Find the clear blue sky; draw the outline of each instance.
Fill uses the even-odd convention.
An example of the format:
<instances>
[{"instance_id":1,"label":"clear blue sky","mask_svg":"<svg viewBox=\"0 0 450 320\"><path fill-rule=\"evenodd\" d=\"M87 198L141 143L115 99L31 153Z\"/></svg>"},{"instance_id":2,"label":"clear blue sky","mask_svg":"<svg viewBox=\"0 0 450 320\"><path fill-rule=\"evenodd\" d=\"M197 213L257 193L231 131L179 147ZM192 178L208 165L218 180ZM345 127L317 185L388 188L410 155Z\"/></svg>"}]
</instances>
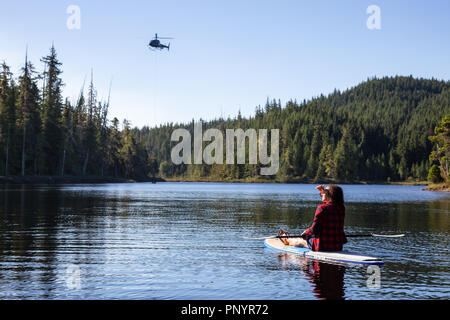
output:
<instances>
[{"instance_id":1,"label":"clear blue sky","mask_svg":"<svg viewBox=\"0 0 450 320\"><path fill-rule=\"evenodd\" d=\"M194 118L207 120L222 116L235 116L239 110L246 116L253 114L256 105L264 105L267 97L279 99L284 103L290 99L303 100L338 89L344 90L374 76L410 75L428 78L450 80L450 1L363 0L317 1L212 0L208 1L125 1L1 0L0 15L0 60L5 60L17 76L22 65L27 44L30 58L39 71L44 68L39 59L47 54L53 41L63 65L64 95L75 99L84 80L94 68L94 79L100 98L107 96L109 84L112 78L112 87L110 117L127 118L136 126L153 125L168 122L187 122ZM156 32L161 36L172 37L170 51L152 52L145 47ZM69 30L66 26L67 15L66 10L69 5L78 5L81 10L81 30ZM365 26L369 16L366 12L368 5L378 5L381 10L381 30L370 30Z\"/></svg>"}]
</instances>

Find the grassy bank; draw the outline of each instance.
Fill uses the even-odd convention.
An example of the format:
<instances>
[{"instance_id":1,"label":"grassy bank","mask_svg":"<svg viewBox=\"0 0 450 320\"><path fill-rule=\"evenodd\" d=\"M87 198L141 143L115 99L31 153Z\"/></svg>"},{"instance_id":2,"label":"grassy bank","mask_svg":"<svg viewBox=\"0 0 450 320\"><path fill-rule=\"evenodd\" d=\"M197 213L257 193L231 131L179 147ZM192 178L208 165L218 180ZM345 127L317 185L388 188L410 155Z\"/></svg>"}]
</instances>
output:
<instances>
[{"instance_id":1,"label":"grassy bank","mask_svg":"<svg viewBox=\"0 0 450 320\"><path fill-rule=\"evenodd\" d=\"M450 185L443 183L439 183L441 184L429 184L427 188L423 190L430 191L435 191L446 192L450 192Z\"/></svg>"},{"instance_id":2,"label":"grassy bank","mask_svg":"<svg viewBox=\"0 0 450 320\"><path fill-rule=\"evenodd\" d=\"M388 182L385 184L396 185L404 185L421 186L426 186L430 184L429 182L425 181L397 181L393 182Z\"/></svg>"}]
</instances>

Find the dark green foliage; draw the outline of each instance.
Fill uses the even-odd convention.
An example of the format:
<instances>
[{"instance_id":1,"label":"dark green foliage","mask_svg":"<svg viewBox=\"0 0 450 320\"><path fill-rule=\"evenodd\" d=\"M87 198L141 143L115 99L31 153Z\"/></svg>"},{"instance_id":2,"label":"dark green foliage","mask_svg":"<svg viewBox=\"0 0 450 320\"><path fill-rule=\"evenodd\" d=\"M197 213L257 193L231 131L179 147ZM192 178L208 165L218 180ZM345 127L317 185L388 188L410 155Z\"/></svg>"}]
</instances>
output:
<instances>
[{"instance_id":1,"label":"dark green foliage","mask_svg":"<svg viewBox=\"0 0 450 320\"><path fill-rule=\"evenodd\" d=\"M38 78L35 74L33 65L26 59L18 85L14 83L9 67L5 63L1 64L0 78L0 175L87 175L141 178L158 175L159 162L154 158L149 158L146 150L136 136L138 130L130 128L129 122L124 119L122 132L119 128L119 121L115 118L109 125L108 117L109 100L105 102L97 101L97 95L92 76L86 99L82 88L78 100L73 104L67 99L63 102L62 96L61 65L57 58L56 51L52 46L49 55L43 58L45 71L40 77L43 81L41 92L37 84Z\"/></svg>"},{"instance_id":2,"label":"dark green foliage","mask_svg":"<svg viewBox=\"0 0 450 320\"><path fill-rule=\"evenodd\" d=\"M62 133L60 124L62 109L62 88L63 84L60 76L62 72L60 68L62 64L58 60L55 48L52 45L49 55L40 60L45 64L45 70L43 75L44 81L44 87L42 95L41 120L42 122L42 160L40 174L57 175L60 164L60 157L62 141Z\"/></svg>"},{"instance_id":3,"label":"dark green foliage","mask_svg":"<svg viewBox=\"0 0 450 320\"><path fill-rule=\"evenodd\" d=\"M26 59L22 74L19 80L19 95L16 107L17 109L16 115L17 119L16 123L18 131L17 130L17 135L21 142L22 149L20 154L21 164L21 175L30 174L34 174L37 172L38 160L40 150L39 145L39 139L41 128L41 124L39 110L40 94L37 84L37 80L34 76L35 73L33 65Z\"/></svg>"},{"instance_id":4,"label":"dark green foliage","mask_svg":"<svg viewBox=\"0 0 450 320\"><path fill-rule=\"evenodd\" d=\"M17 87L12 78L12 74L9 67L3 62L1 66L2 69L0 75L0 153L1 151L0 166L1 170L0 174L8 175L12 171L16 169L14 164L17 164L18 156L15 151L16 135L16 117L15 106L17 95Z\"/></svg>"},{"instance_id":5,"label":"dark green foliage","mask_svg":"<svg viewBox=\"0 0 450 320\"><path fill-rule=\"evenodd\" d=\"M438 183L443 182L443 178L441 177L441 173L438 165L433 165L430 169L427 177L428 181L435 183Z\"/></svg>"},{"instance_id":6,"label":"dark green foliage","mask_svg":"<svg viewBox=\"0 0 450 320\"><path fill-rule=\"evenodd\" d=\"M259 177L261 164L248 164L248 149L246 156L247 164L174 165L171 160L171 150L178 142L170 141L172 132L178 128L186 128L193 137L194 121L184 124L170 123L156 127L132 128L130 123L124 119L121 129L119 119L107 120L109 102L98 101L92 76L86 96L83 88L76 102L62 99L61 63L57 59L56 50L52 47L48 56L44 57L45 72L37 77L30 62L26 62L17 86L7 65L2 63L0 73L0 175L95 175L121 177L153 177L158 175L190 179L228 180L261 178L271 181L362 181L425 180L433 160L444 164L439 170L448 176L448 120L435 130L444 115L450 114L450 82L402 77L374 78L343 92L336 90L328 96L322 95L306 102L288 101L284 107L276 100L268 101L264 107L258 106L253 117L243 118L239 112L237 118L217 119L203 123L204 129L217 128L225 134L226 129L280 129L280 166L276 176ZM437 146L430 160L433 143ZM43 80L42 86L37 86L38 78Z\"/></svg>"},{"instance_id":7,"label":"dark green foliage","mask_svg":"<svg viewBox=\"0 0 450 320\"><path fill-rule=\"evenodd\" d=\"M439 164L440 176L442 177L446 184L450 184L450 114L446 114L440 123L435 129L435 135L429 137L429 140L434 143L435 147L430 156L430 161L437 161Z\"/></svg>"},{"instance_id":8,"label":"dark green foliage","mask_svg":"<svg viewBox=\"0 0 450 320\"><path fill-rule=\"evenodd\" d=\"M265 108L257 107L253 118L246 119L241 117L215 120L204 123L204 130L214 127L220 130L242 128L267 129L276 128L280 129L280 167L276 179L283 181L298 179L313 181L386 181L414 179L425 180L430 166L429 155L432 150L432 144L427 137L433 135L434 127L444 115L450 112L450 82L402 77L387 77L380 79L374 78L344 92L335 91L327 97L322 96L300 103L289 101L283 109L279 101L267 101ZM190 165L174 166L170 160L170 151L174 143L170 142L171 132L180 126L192 131L192 124L170 124L154 128L145 127L139 130L139 135L150 156L165 162L163 175L189 178L200 177L206 175L215 180L222 180L257 177L260 171L248 165L216 165L210 170L203 165Z\"/></svg>"}]
</instances>

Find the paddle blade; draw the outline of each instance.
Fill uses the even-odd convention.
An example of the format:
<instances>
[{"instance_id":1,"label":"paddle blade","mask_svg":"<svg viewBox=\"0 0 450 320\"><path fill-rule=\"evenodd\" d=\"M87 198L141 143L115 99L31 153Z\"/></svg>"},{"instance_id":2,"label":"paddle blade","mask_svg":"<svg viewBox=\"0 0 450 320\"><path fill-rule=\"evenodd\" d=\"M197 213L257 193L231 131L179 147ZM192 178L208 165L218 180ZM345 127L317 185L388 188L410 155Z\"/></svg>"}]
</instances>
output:
<instances>
[{"instance_id":1,"label":"paddle blade","mask_svg":"<svg viewBox=\"0 0 450 320\"><path fill-rule=\"evenodd\" d=\"M389 235L388 235L372 234L373 237L380 237L391 238L395 238L404 237L405 235L405 234Z\"/></svg>"}]
</instances>

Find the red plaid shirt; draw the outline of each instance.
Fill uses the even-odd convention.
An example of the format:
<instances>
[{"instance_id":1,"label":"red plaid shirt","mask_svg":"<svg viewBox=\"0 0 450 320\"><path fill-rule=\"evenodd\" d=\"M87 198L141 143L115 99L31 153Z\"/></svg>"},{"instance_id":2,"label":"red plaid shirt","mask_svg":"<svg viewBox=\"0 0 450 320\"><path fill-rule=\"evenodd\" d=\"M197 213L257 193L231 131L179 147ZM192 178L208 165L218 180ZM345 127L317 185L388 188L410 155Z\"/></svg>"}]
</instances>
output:
<instances>
[{"instance_id":1,"label":"red plaid shirt","mask_svg":"<svg viewBox=\"0 0 450 320\"><path fill-rule=\"evenodd\" d=\"M307 239L311 238L311 249L314 251L341 251L344 245L347 241L344 230L345 207L336 205L332 203L328 203L319 205L316 211L313 223L311 227L307 229L304 233Z\"/></svg>"}]
</instances>

